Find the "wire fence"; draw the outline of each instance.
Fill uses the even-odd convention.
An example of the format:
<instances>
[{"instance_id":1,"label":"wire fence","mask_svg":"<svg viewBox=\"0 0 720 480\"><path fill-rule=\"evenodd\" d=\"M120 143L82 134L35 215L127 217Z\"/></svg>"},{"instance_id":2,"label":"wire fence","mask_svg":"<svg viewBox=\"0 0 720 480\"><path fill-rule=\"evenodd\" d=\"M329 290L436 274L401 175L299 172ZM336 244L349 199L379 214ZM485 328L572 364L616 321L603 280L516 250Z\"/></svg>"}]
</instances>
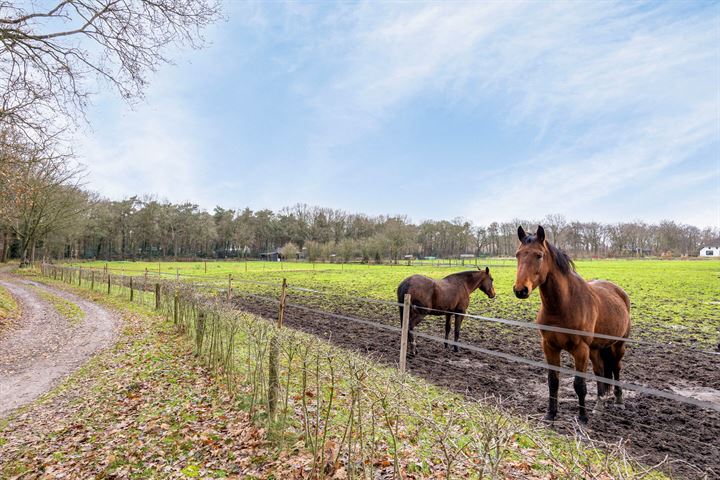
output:
<instances>
[{"instance_id":1,"label":"wire fence","mask_svg":"<svg viewBox=\"0 0 720 480\"><path fill-rule=\"evenodd\" d=\"M289 290L317 296L327 296L329 292L281 283L256 281L248 279L236 279L231 276L213 276L173 273L159 274L153 278L148 270L110 269L98 269L42 264L41 269L44 275L75 283L90 282L90 289L106 288L109 294L113 288L129 289L130 301L153 302L158 309L163 295L172 295L173 284L176 296L179 287L189 286L204 289L205 293L229 300L235 294L270 303L283 309L287 307L320 316L325 316L370 327L397 336L402 350L402 343L407 340L401 327L351 315L332 312L289 301L284 293L273 295L275 289L283 291ZM619 381L514 354L483 347L465 342L455 341L420 331L414 331L415 336L433 343L454 346L479 355L573 376L621 388L677 403L714 412L720 412L720 404L691 396L657 388L637 382ZM524 329L557 331L571 335L595 336L606 339L662 348L683 348L679 345L616 337L605 335L601 337L593 333L551 326L545 326L513 320L501 319L413 306L437 314L459 315L495 324ZM679 432L639 422L633 422L637 427L674 437L701 446L703 442ZM406 307L405 303L358 297L351 297L354 301L378 304L393 307ZM237 284L254 285L265 288L272 288L273 292L252 292L238 288ZM620 421L627 422L632 420L603 411L603 416L613 416ZM693 353L717 355L715 353L685 347ZM447 366L462 368L447 362L440 362ZM125 272L141 274L127 276ZM402 352L397 357L402 364ZM111 272L120 272L119 276ZM717 447L711 451L717 453ZM186 282L182 279L192 279Z\"/></svg>"},{"instance_id":2,"label":"wire fence","mask_svg":"<svg viewBox=\"0 0 720 480\"><path fill-rule=\"evenodd\" d=\"M647 394L720 412L720 405L691 397L642 385L605 378L536 360L439 337L422 332L414 332L418 338L453 346L477 353L556 372L578 376L582 378ZM413 309L426 311L430 314L453 315L526 329L556 332L586 337L590 337L667 349L680 348L706 355L719 356L720 352L713 352L675 344L655 342L603 334L561 327L484 316L473 314L429 308L412 304ZM284 283L266 282L248 279L239 279L229 276L198 275L164 272L164 274L175 277L178 281L182 278L214 279L228 283L228 289L217 289L218 284L193 282L192 286L216 289L218 293L228 293L232 288L232 283L252 284L268 287L281 288ZM288 306L307 311L361 324L401 334L402 328L374 321L312 308L301 304L287 302ZM68 271L88 271L103 272L117 271L150 274L150 270L115 269L111 268L97 269L78 267L44 265L49 268L58 268ZM399 307L403 307L403 303L352 296L351 300ZM329 294L319 290L291 285L285 282L286 289L318 295ZM279 299L248 292L241 293L249 297L279 303Z\"/></svg>"},{"instance_id":3,"label":"wire fence","mask_svg":"<svg viewBox=\"0 0 720 480\"><path fill-rule=\"evenodd\" d=\"M544 325L531 322L491 317L462 312L436 309L414 304L411 308L424 312L428 315L454 315L490 323L501 324L535 331L539 330L608 340L653 347L660 349L680 349L709 356L720 357L720 351L713 351L671 342L663 343L643 339L613 336L605 334L549 325ZM227 282L229 290L236 283L276 288L280 288L283 282L268 282L234 277L230 274L221 276L215 275L202 275L182 273L177 269L175 273L154 271L147 269L131 269L106 267L102 268L61 266L65 268L100 271L106 272L135 273L145 275L156 275L160 277L164 276L178 280L185 278L191 279L216 280L219 284L210 284L193 281L193 285L211 288ZM320 297L334 296L360 302L398 307L404 306L401 302L376 299L358 296L350 296L340 292L331 292L288 284L286 289Z\"/></svg>"}]
</instances>

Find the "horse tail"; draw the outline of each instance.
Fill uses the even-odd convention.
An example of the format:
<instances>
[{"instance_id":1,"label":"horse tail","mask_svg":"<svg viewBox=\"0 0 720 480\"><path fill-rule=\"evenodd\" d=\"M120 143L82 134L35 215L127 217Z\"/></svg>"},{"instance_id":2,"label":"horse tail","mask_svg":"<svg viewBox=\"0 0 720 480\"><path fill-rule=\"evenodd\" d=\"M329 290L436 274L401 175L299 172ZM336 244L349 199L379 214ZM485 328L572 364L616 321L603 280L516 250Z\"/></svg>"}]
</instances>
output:
<instances>
[{"instance_id":1,"label":"horse tail","mask_svg":"<svg viewBox=\"0 0 720 480\"><path fill-rule=\"evenodd\" d=\"M612 347L606 347L600 350L600 354L603 364L603 368L606 375L611 375L607 378L612 378L611 376L614 369L616 363L616 359Z\"/></svg>"}]
</instances>

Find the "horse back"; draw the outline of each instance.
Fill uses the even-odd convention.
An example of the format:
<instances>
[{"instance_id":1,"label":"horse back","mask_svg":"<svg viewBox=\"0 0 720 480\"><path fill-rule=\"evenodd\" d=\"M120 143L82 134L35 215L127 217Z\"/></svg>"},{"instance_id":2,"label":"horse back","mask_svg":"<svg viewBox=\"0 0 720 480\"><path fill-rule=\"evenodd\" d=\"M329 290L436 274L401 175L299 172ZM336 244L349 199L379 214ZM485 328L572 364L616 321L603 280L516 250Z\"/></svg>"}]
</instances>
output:
<instances>
[{"instance_id":1,"label":"horse back","mask_svg":"<svg viewBox=\"0 0 720 480\"><path fill-rule=\"evenodd\" d=\"M412 304L432 308L435 291L435 281L432 279L423 275L415 274L402 281L398 287L397 294L399 304L403 302L405 294L411 294L411 298Z\"/></svg>"},{"instance_id":2,"label":"horse back","mask_svg":"<svg viewBox=\"0 0 720 480\"><path fill-rule=\"evenodd\" d=\"M628 337L630 329L630 300L625 291L613 283L601 280L597 280L588 282L596 298L597 308L598 313L595 326L595 332L620 337Z\"/></svg>"}]
</instances>

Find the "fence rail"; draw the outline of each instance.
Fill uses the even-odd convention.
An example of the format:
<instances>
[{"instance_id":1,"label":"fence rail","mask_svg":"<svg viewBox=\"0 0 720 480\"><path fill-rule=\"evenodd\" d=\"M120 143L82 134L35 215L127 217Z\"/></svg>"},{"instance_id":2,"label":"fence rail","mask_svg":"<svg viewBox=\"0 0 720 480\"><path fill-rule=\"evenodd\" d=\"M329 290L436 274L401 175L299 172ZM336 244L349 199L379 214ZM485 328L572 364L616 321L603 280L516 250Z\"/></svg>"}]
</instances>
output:
<instances>
[{"instance_id":1,"label":"fence rail","mask_svg":"<svg viewBox=\"0 0 720 480\"><path fill-rule=\"evenodd\" d=\"M581 377L585 379L623 388L697 407L720 412L720 405L688 396L635 383L610 379L528 358L482 347L463 342L457 342L421 332L413 332L418 337L431 341L454 346L481 354L552 371ZM399 364L404 371L405 358L403 345L408 327L406 315L400 328L374 321L320 310L296 303L287 302L286 290L294 290L319 294L324 292L316 290L288 285L284 279L282 283L260 282L248 280L240 283L250 283L281 288L279 299L247 292L237 292L252 297L280 304L280 316L284 315L286 306L369 326L382 330L393 332L400 335L400 347ZM492 318L469 314L460 314L466 317L497 323L525 328L548 330L576 335L596 336L601 338L662 347L677 347L677 345L670 345L598 334L552 326L532 324L512 320ZM41 264L43 274L57 278L59 271L60 279L74 281L73 277L76 272L78 285L83 281L83 272L90 272L91 289L95 287L95 272L103 272L105 277L101 283L107 282L108 294L111 289L111 269L99 269ZM122 275L115 275L119 280L121 286L130 290L129 299L133 300L134 290L142 290L141 301L148 292L155 295L155 305L159 308L161 291L160 283L156 282L154 286L147 282L148 271L135 271L146 275L141 287L129 277ZM231 277L220 277L189 275L183 276L193 278L217 278L228 282L228 288L222 289L219 285L193 282L186 284L180 282L181 275L176 271L174 285L210 288L219 294L226 294L229 300L233 281L239 281ZM400 303L356 297L350 297L359 301L370 301L395 306L404 306ZM435 310L439 314L457 314L454 312ZM695 351L699 353L715 354L715 352ZM412 301L407 297L406 302Z\"/></svg>"}]
</instances>

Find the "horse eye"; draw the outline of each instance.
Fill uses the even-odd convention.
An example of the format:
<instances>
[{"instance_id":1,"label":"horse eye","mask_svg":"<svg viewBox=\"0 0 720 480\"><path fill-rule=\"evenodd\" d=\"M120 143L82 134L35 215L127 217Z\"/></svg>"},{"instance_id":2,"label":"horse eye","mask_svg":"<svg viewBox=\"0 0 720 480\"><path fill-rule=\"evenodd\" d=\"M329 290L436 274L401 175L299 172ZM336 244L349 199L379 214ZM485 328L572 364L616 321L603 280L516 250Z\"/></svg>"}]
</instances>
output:
<instances>
[{"instance_id":1,"label":"horse eye","mask_svg":"<svg viewBox=\"0 0 720 480\"><path fill-rule=\"evenodd\" d=\"M538 260L541 260L543 258L543 254L542 253L539 253L535 254L535 255Z\"/></svg>"}]
</instances>

